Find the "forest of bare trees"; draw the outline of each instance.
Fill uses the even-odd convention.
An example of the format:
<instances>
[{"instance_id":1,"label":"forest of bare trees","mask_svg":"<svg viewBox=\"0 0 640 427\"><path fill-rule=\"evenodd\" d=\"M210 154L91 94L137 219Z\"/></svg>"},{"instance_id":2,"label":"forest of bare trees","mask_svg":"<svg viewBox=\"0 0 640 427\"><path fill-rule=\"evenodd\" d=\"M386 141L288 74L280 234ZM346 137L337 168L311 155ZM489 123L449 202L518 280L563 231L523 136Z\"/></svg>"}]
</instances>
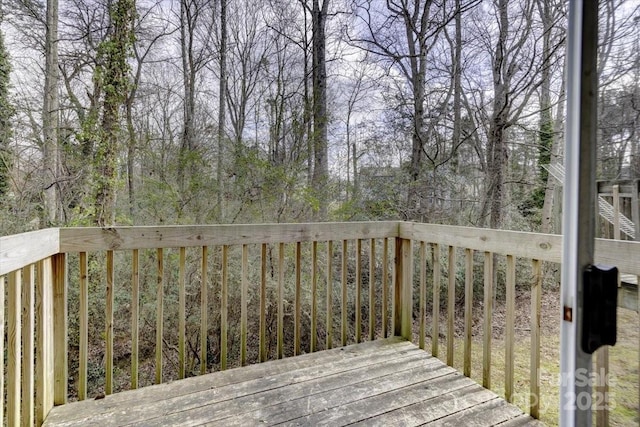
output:
<instances>
[{"instance_id":1,"label":"forest of bare trees","mask_svg":"<svg viewBox=\"0 0 640 427\"><path fill-rule=\"evenodd\" d=\"M544 166L562 161L564 105L566 3L558 0L386 0L313 0L252 2L244 0L2 0L0 12L0 229L3 235L53 225L115 225L270 222L399 218L430 222L551 232L558 231L554 213L560 194ZM635 1L603 0L600 21L599 179L640 178L640 9Z\"/></svg>"}]
</instances>

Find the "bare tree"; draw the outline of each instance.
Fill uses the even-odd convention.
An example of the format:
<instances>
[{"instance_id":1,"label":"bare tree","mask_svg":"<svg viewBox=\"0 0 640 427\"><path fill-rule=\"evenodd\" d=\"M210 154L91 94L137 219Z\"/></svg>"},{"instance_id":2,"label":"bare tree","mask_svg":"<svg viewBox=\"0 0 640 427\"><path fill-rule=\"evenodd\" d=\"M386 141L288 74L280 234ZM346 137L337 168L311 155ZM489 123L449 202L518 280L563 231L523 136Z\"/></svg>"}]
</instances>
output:
<instances>
[{"instance_id":1,"label":"bare tree","mask_svg":"<svg viewBox=\"0 0 640 427\"><path fill-rule=\"evenodd\" d=\"M419 205L419 188L424 158L437 165L440 152L439 148L433 151L427 150L427 116L425 108L427 82L428 58L431 51L439 41L439 36L447 24L453 20L457 15L473 8L479 2L473 1L462 4L458 3L450 9L444 8L432 0L420 1L386 1L386 7L389 15L381 17L376 12L377 8L371 0L367 0L356 4L355 13L357 18L356 33L348 36L349 40L368 51L398 71L405 79L410 91L409 102L411 106L410 116L411 124L411 151L409 168L409 184L407 196L407 207L410 217L414 215ZM438 112L431 112L430 117L439 119ZM446 105L447 101L443 99L442 104Z\"/></svg>"},{"instance_id":2,"label":"bare tree","mask_svg":"<svg viewBox=\"0 0 640 427\"><path fill-rule=\"evenodd\" d=\"M505 195L505 176L508 154L508 139L507 130L516 123L540 83L538 75L539 62L535 51L536 41L532 28L531 21L533 14L534 2L527 0L513 5L507 0L498 0L494 5L494 12L497 18L497 33L490 46L493 97L491 111L488 122L486 157L487 167L486 197L483 203L481 222L488 216L490 228L502 228L504 216L503 202Z\"/></svg>"}]
</instances>

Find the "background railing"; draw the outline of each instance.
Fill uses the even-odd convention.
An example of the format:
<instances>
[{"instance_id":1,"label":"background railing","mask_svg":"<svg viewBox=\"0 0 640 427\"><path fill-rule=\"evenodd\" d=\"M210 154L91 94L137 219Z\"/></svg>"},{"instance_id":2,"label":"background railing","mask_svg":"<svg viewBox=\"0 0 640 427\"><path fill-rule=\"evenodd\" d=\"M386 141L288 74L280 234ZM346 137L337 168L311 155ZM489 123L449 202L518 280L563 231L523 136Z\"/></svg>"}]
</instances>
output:
<instances>
[{"instance_id":1,"label":"background railing","mask_svg":"<svg viewBox=\"0 0 640 427\"><path fill-rule=\"evenodd\" d=\"M516 287L531 286L530 413L537 418L540 407L540 313L543 279L541 262L561 262L561 236L399 222L349 223L92 228L51 229L0 238L0 299L0 308L0 328L7 337L6 390L7 407L0 410L9 425L39 425L53 405L119 391L126 378L129 388L332 347L395 334L411 340L440 357L440 344L446 345L446 362L453 367L457 343L456 303L464 302L462 371L469 377L472 369L473 299L482 292L482 383L491 388L493 314L495 301L494 278L504 264L505 398L514 400L514 336ZM622 273L640 275L640 243L598 239L596 246L596 261L618 266ZM141 342L140 330L155 332L155 342ZM637 294L625 293L627 306L633 302Z\"/></svg>"}]
</instances>

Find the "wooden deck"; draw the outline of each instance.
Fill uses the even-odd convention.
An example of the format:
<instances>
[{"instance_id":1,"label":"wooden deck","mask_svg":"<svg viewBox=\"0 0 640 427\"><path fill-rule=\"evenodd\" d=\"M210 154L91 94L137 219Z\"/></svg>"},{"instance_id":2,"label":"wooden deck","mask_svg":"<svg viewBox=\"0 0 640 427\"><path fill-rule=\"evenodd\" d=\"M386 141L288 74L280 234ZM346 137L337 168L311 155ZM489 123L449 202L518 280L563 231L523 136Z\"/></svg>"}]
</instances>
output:
<instances>
[{"instance_id":1,"label":"wooden deck","mask_svg":"<svg viewBox=\"0 0 640 427\"><path fill-rule=\"evenodd\" d=\"M523 414L520 410L412 344L399 338L389 338L220 372L112 395L102 399L77 402L54 408L46 419L45 426L134 425L139 426L248 425L309 425L324 424L334 426L352 424L389 425L490 426L494 425L523 426L543 425Z\"/></svg>"}]
</instances>

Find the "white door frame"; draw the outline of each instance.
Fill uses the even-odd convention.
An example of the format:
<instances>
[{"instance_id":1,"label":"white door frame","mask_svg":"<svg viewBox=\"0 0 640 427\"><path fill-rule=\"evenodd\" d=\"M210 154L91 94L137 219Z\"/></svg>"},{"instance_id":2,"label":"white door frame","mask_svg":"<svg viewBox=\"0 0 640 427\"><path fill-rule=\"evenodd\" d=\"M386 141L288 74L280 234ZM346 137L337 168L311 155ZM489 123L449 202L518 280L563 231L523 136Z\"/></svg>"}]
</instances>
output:
<instances>
[{"instance_id":1,"label":"white door frame","mask_svg":"<svg viewBox=\"0 0 640 427\"><path fill-rule=\"evenodd\" d=\"M565 147L565 176L563 210L563 245L561 299L562 308L560 366L561 370L560 427L590 427L592 422L591 399L591 355L582 351L580 341L584 314L582 308L583 272L587 266L593 263L595 228L595 182L597 117L596 113L598 88L597 75L597 18L598 0L569 0L568 54L566 87L567 91Z\"/></svg>"}]
</instances>

